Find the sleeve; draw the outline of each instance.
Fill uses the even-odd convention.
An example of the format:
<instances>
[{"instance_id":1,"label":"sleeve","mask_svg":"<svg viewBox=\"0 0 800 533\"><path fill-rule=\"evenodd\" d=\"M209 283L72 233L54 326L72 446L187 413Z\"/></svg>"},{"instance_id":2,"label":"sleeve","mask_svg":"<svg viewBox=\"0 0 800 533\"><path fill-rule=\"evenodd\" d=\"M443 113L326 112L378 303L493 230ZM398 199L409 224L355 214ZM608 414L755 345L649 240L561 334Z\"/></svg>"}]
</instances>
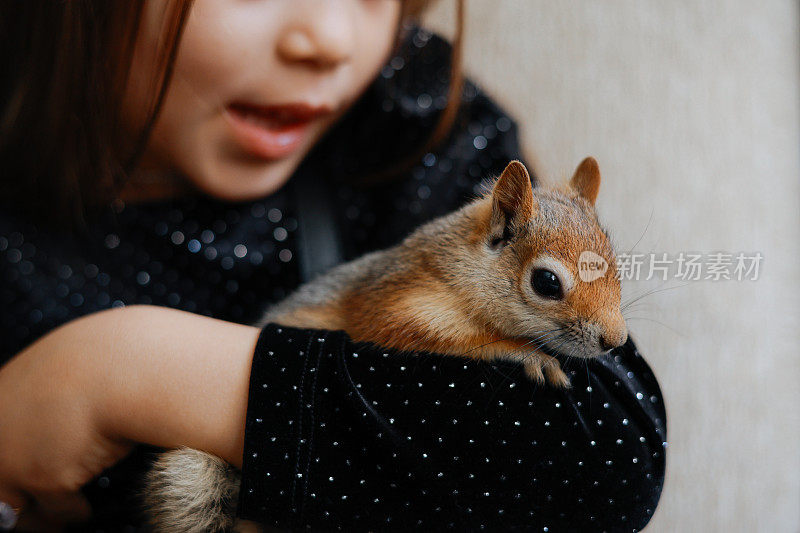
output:
<instances>
[{"instance_id":1,"label":"sleeve","mask_svg":"<svg viewBox=\"0 0 800 533\"><path fill-rule=\"evenodd\" d=\"M70 304L70 297L77 298L71 294L78 280L66 275L68 267L60 264L43 249L37 247L36 230L32 225L9 215L0 208L0 365L4 364L37 339L70 319L70 314L80 309L74 300Z\"/></svg>"},{"instance_id":2,"label":"sleeve","mask_svg":"<svg viewBox=\"0 0 800 533\"><path fill-rule=\"evenodd\" d=\"M246 428L239 516L280 528L336 531L417 530L573 531L578 530L632 531L644 528L656 507L664 480L666 436L665 413L661 393L653 375L632 341L603 359L563 362L574 386L567 391L532 384L517 365L421 353L397 353L351 342L343 332L311 331L268 325L262 331L253 360Z\"/></svg>"}]
</instances>

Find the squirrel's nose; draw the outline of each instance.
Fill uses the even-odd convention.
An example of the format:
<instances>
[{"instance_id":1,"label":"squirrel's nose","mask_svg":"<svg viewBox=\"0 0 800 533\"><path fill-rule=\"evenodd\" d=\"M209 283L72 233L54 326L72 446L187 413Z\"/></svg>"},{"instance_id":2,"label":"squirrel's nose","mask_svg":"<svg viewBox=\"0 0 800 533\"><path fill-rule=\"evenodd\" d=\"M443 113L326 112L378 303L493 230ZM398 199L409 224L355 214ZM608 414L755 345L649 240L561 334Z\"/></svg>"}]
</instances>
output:
<instances>
[{"instance_id":1,"label":"squirrel's nose","mask_svg":"<svg viewBox=\"0 0 800 533\"><path fill-rule=\"evenodd\" d=\"M608 351L623 345L627 340L627 334L624 335L613 340L603 335L600 336L599 341L600 346L603 351Z\"/></svg>"}]
</instances>

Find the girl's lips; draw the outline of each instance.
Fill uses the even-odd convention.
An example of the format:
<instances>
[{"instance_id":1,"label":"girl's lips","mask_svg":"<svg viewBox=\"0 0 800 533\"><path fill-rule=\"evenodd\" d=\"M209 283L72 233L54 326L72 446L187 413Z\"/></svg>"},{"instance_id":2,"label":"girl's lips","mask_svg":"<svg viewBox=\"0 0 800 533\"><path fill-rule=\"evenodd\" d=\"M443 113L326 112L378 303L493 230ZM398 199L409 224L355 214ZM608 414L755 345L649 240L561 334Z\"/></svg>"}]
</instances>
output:
<instances>
[{"instance_id":1,"label":"girl's lips","mask_svg":"<svg viewBox=\"0 0 800 533\"><path fill-rule=\"evenodd\" d=\"M234 137L246 152L263 159L270 160L284 158L296 150L306 139L309 127L316 118L330 113L330 109L323 107L316 107L304 104L294 104L275 106L261 106L244 103L235 103L227 106L225 115Z\"/></svg>"}]
</instances>

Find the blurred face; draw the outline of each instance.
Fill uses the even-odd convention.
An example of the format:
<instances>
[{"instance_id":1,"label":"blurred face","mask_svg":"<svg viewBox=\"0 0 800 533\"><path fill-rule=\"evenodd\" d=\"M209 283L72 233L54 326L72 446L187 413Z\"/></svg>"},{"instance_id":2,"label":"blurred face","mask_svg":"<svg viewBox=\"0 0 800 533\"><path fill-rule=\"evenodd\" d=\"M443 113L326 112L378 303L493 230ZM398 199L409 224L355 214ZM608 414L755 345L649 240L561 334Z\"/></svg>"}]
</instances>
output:
<instances>
[{"instance_id":1,"label":"blurred face","mask_svg":"<svg viewBox=\"0 0 800 533\"><path fill-rule=\"evenodd\" d=\"M208 194L225 200L243 200L268 195L284 184L310 149L360 95L376 75L392 50L400 16L400 0L196 0L186 24L169 90L150 139L142 164L146 170L172 173ZM152 90L153 67L160 52L164 3L149 1L145 13L143 32L137 46L124 112L130 130L140 123Z\"/></svg>"}]
</instances>

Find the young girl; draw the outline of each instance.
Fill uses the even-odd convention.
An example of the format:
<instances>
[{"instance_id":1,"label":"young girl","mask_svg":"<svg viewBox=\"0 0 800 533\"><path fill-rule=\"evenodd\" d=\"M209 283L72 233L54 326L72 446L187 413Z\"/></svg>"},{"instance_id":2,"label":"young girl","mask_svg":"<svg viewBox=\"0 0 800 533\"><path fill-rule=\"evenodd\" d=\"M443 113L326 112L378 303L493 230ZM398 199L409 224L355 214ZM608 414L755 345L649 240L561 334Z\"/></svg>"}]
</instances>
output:
<instances>
[{"instance_id":1,"label":"young girl","mask_svg":"<svg viewBox=\"0 0 800 533\"><path fill-rule=\"evenodd\" d=\"M496 174L519 153L514 123L473 85L460 82L458 30L454 48L412 24L428 2L387 0L209 0L154 2L84 1L3 4L0 36L4 42L0 150L2 164L0 230L0 529L19 520L34 530L70 522L83 531L133 531L141 527L140 480L156 447L189 446L215 454L243 470L238 515L282 529L345 530L627 530L643 528L654 511L664 479L665 413L656 380L630 341L609 360L592 360L572 373L571 391L535 386L512 365L395 354L354 345L341 333L252 326L266 307L326 265L391 245L426 220L455 209L475 194L482 179Z\"/></svg>"}]
</instances>

